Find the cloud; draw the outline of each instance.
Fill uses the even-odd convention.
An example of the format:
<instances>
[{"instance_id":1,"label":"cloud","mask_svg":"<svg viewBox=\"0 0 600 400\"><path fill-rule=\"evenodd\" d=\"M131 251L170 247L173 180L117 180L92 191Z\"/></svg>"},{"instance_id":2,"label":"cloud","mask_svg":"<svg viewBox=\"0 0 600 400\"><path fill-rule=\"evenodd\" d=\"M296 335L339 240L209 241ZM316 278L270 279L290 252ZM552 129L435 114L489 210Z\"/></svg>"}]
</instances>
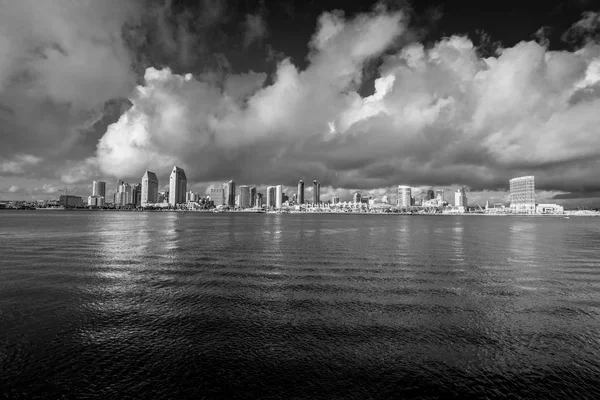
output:
<instances>
[{"instance_id":1,"label":"cloud","mask_svg":"<svg viewBox=\"0 0 600 400\"><path fill-rule=\"evenodd\" d=\"M262 14L246 14L245 25L244 46L248 47L255 42L259 42L268 35L268 30L266 22Z\"/></svg>"},{"instance_id":2,"label":"cloud","mask_svg":"<svg viewBox=\"0 0 600 400\"><path fill-rule=\"evenodd\" d=\"M18 175L23 174L31 167L39 164L42 160L42 158L33 155L27 154L19 154L10 159L0 157L0 173L7 175Z\"/></svg>"},{"instance_id":3,"label":"cloud","mask_svg":"<svg viewBox=\"0 0 600 400\"><path fill-rule=\"evenodd\" d=\"M17 193L21 191L21 188L19 186L13 185L8 189L9 194L10 193Z\"/></svg>"}]
</instances>

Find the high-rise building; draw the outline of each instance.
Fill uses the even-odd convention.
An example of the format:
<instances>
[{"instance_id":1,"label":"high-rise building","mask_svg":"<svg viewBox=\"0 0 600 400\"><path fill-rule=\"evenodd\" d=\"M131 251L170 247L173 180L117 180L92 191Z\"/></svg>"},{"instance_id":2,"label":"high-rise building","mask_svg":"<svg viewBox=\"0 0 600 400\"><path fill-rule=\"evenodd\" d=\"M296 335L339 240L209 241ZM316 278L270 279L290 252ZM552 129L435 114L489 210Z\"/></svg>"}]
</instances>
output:
<instances>
[{"instance_id":1,"label":"high-rise building","mask_svg":"<svg viewBox=\"0 0 600 400\"><path fill-rule=\"evenodd\" d=\"M185 194L187 190L187 180L186 175L183 169L176 166L174 166L170 176L169 193L169 204L173 205L185 203L186 198Z\"/></svg>"},{"instance_id":2,"label":"high-rise building","mask_svg":"<svg viewBox=\"0 0 600 400\"><path fill-rule=\"evenodd\" d=\"M361 194L359 192L355 192L353 196L353 203L361 203Z\"/></svg>"},{"instance_id":3,"label":"high-rise building","mask_svg":"<svg viewBox=\"0 0 600 400\"><path fill-rule=\"evenodd\" d=\"M215 207L222 206L226 204L226 200L225 196L226 188L222 186L222 187L215 188L211 188L210 191L210 198L213 203Z\"/></svg>"},{"instance_id":4,"label":"high-rise building","mask_svg":"<svg viewBox=\"0 0 600 400\"><path fill-rule=\"evenodd\" d=\"M247 208L251 207L251 200L250 189L249 187L245 185L241 185L239 188L240 192L239 197L239 206L242 208Z\"/></svg>"},{"instance_id":5,"label":"high-rise building","mask_svg":"<svg viewBox=\"0 0 600 400\"><path fill-rule=\"evenodd\" d=\"M256 196L254 206L258 208L262 207L263 203L263 194L261 193L257 193Z\"/></svg>"},{"instance_id":6,"label":"high-rise building","mask_svg":"<svg viewBox=\"0 0 600 400\"><path fill-rule=\"evenodd\" d=\"M341 202L340 201L339 197L333 197L333 204L337 204Z\"/></svg>"},{"instance_id":7,"label":"high-rise building","mask_svg":"<svg viewBox=\"0 0 600 400\"><path fill-rule=\"evenodd\" d=\"M455 206L460 207L467 207L466 189L464 187L459 189L455 192Z\"/></svg>"},{"instance_id":8,"label":"high-rise building","mask_svg":"<svg viewBox=\"0 0 600 400\"><path fill-rule=\"evenodd\" d=\"M115 197L114 201L115 205L122 206L128 205L133 203L132 190L131 186L127 183L125 183L119 179L117 189L115 193Z\"/></svg>"},{"instance_id":9,"label":"high-rise building","mask_svg":"<svg viewBox=\"0 0 600 400\"><path fill-rule=\"evenodd\" d=\"M256 187L252 186L251 186L249 190L250 192L250 207L255 207L256 199L256 193L257 195Z\"/></svg>"},{"instance_id":10,"label":"high-rise building","mask_svg":"<svg viewBox=\"0 0 600 400\"><path fill-rule=\"evenodd\" d=\"M132 190L132 198L131 203L135 205L135 206L139 206L141 203L141 196L142 188L140 183L133 185Z\"/></svg>"},{"instance_id":11,"label":"high-rise building","mask_svg":"<svg viewBox=\"0 0 600 400\"><path fill-rule=\"evenodd\" d=\"M97 196L106 197L106 182L100 181L93 181L92 196Z\"/></svg>"},{"instance_id":12,"label":"high-rise building","mask_svg":"<svg viewBox=\"0 0 600 400\"><path fill-rule=\"evenodd\" d=\"M141 180L142 184L141 193L141 205L152 204L158 203L158 180L156 174L153 172L146 170Z\"/></svg>"},{"instance_id":13,"label":"high-rise building","mask_svg":"<svg viewBox=\"0 0 600 400\"><path fill-rule=\"evenodd\" d=\"M277 185L275 188L275 206L278 210L279 209L282 207L283 195L282 189L282 185Z\"/></svg>"},{"instance_id":14,"label":"high-rise building","mask_svg":"<svg viewBox=\"0 0 600 400\"><path fill-rule=\"evenodd\" d=\"M434 190L430 189L428 191L427 189L425 200L431 200L435 199L435 194Z\"/></svg>"},{"instance_id":15,"label":"high-rise building","mask_svg":"<svg viewBox=\"0 0 600 400\"><path fill-rule=\"evenodd\" d=\"M410 207L412 204L412 193L411 188L412 187L399 185L397 191L398 189L397 196L397 206L402 207Z\"/></svg>"},{"instance_id":16,"label":"high-rise building","mask_svg":"<svg viewBox=\"0 0 600 400\"><path fill-rule=\"evenodd\" d=\"M530 214L535 213L536 209L535 200L535 181L534 176L524 176L511 179L509 180L510 188L510 208L512 213L523 213Z\"/></svg>"},{"instance_id":17,"label":"high-rise building","mask_svg":"<svg viewBox=\"0 0 600 400\"><path fill-rule=\"evenodd\" d=\"M389 197L388 195L384 195L382 198L381 202L384 204L389 204L390 200L389 201Z\"/></svg>"},{"instance_id":18,"label":"high-rise building","mask_svg":"<svg viewBox=\"0 0 600 400\"><path fill-rule=\"evenodd\" d=\"M318 205L320 202L320 184L318 181L314 180L313 181L313 203L314 205Z\"/></svg>"},{"instance_id":19,"label":"high-rise building","mask_svg":"<svg viewBox=\"0 0 600 400\"><path fill-rule=\"evenodd\" d=\"M267 189L267 196L266 205L268 209L275 207L275 204L276 190L275 186L268 186Z\"/></svg>"},{"instance_id":20,"label":"high-rise building","mask_svg":"<svg viewBox=\"0 0 600 400\"><path fill-rule=\"evenodd\" d=\"M297 199L298 204L304 204L304 184L303 180L299 180L298 184L298 188Z\"/></svg>"},{"instance_id":21,"label":"high-rise building","mask_svg":"<svg viewBox=\"0 0 600 400\"><path fill-rule=\"evenodd\" d=\"M227 182L227 191L226 195L227 203L228 206L233 207L235 206L236 194L236 190L235 181L231 180Z\"/></svg>"},{"instance_id":22,"label":"high-rise building","mask_svg":"<svg viewBox=\"0 0 600 400\"><path fill-rule=\"evenodd\" d=\"M437 189L435 193L435 198L439 201L443 202L445 200L444 197L444 189Z\"/></svg>"}]
</instances>

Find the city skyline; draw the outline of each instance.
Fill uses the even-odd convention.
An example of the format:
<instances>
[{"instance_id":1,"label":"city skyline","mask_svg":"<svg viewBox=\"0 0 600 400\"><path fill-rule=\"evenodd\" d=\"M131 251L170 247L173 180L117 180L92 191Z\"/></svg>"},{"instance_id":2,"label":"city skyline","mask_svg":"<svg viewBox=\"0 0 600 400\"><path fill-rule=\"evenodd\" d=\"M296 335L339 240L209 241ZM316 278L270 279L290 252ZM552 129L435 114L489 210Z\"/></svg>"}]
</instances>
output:
<instances>
[{"instance_id":1,"label":"city skyline","mask_svg":"<svg viewBox=\"0 0 600 400\"><path fill-rule=\"evenodd\" d=\"M0 199L54 198L65 190L87 197L91 181L137 181L145 170L157 171L160 182L165 182L165 171L178 164L189 173L189 186L198 192L230 179L258 186L278 183L287 188L297 184L299 178L319 181L323 198L351 196L352 191L391 191L399 183L413 187L469 188L469 198L507 198L507 181L514 176L535 175L539 198L570 205L599 205L600 127L600 74L599 11L594 2L545 2L538 13L530 14L522 2L502 3L492 13L469 5L438 2L331 2L299 4L291 10L281 5L250 1L242 8L182 2L92 2L76 7L61 0L47 0L42 21L28 2L8 2L0 15L2 49L7 49L0 71L0 119L4 130L0 150ZM496 23L498 11L512 20L511 27ZM202 32L190 28L193 21L205 21ZM130 26L144 27L131 38ZM287 25L297 28L298 34L290 36ZM21 26L36 26L31 36ZM150 29L162 20L165 30Z\"/></svg>"}]
</instances>

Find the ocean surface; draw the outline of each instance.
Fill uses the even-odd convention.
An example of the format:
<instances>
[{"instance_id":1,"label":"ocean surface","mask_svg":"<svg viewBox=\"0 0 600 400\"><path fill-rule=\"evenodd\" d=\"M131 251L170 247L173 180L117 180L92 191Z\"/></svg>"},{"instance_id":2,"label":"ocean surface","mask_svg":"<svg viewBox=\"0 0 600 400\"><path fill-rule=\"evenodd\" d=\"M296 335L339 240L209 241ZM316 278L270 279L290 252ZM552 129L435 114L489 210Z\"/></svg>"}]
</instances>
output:
<instances>
[{"instance_id":1,"label":"ocean surface","mask_svg":"<svg viewBox=\"0 0 600 400\"><path fill-rule=\"evenodd\" d=\"M72 399L155 398L343 399L460 398L600 399L600 218L551 218L456 216L218 214L147 212L4 211L0 213L0 398L53 398Z\"/></svg>"}]
</instances>

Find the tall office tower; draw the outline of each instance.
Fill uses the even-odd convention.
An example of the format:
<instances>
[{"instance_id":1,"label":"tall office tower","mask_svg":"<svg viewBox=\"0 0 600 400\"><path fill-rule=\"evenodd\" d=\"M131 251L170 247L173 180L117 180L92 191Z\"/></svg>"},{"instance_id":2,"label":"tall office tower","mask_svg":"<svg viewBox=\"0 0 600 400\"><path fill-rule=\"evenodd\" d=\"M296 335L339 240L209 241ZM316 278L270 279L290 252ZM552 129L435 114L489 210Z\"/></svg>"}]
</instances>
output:
<instances>
[{"instance_id":1,"label":"tall office tower","mask_svg":"<svg viewBox=\"0 0 600 400\"><path fill-rule=\"evenodd\" d=\"M132 204L132 190L131 186L127 183L123 183L123 181L118 181L121 182L115 194L115 204L117 205L124 206L128 204Z\"/></svg>"},{"instance_id":2,"label":"tall office tower","mask_svg":"<svg viewBox=\"0 0 600 400\"><path fill-rule=\"evenodd\" d=\"M282 207L283 195L282 189L282 185L277 185L275 188L275 206L278 210L279 209Z\"/></svg>"},{"instance_id":3,"label":"tall office tower","mask_svg":"<svg viewBox=\"0 0 600 400\"><path fill-rule=\"evenodd\" d=\"M455 206L460 207L467 207L466 189L464 187L459 189L455 192Z\"/></svg>"},{"instance_id":4,"label":"tall office tower","mask_svg":"<svg viewBox=\"0 0 600 400\"><path fill-rule=\"evenodd\" d=\"M412 197L411 188L412 187L399 185L397 191L397 206L402 207L410 207L412 204Z\"/></svg>"},{"instance_id":5,"label":"tall office tower","mask_svg":"<svg viewBox=\"0 0 600 400\"><path fill-rule=\"evenodd\" d=\"M257 191L256 192L256 187L252 186L251 186L249 190L250 190L250 207L255 207Z\"/></svg>"},{"instance_id":6,"label":"tall office tower","mask_svg":"<svg viewBox=\"0 0 600 400\"><path fill-rule=\"evenodd\" d=\"M156 174L153 172L146 170L142 178L141 201L141 205L152 204L158 203L158 180Z\"/></svg>"},{"instance_id":7,"label":"tall office tower","mask_svg":"<svg viewBox=\"0 0 600 400\"><path fill-rule=\"evenodd\" d=\"M320 184L318 181L314 180L313 181L313 203L314 205L318 205L320 202Z\"/></svg>"},{"instance_id":8,"label":"tall office tower","mask_svg":"<svg viewBox=\"0 0 600 400\"><path fill-rule=\"evenodd\" d=\"M444 201L444 190L442 189L437 189L435 193L435 198L440 201Z\"/></svg>"},{"instance_id":9,"label":"tall office tower","mask_svg":"<svg viewBox=\"0 0 600 400\"><path fill-rule=\"evenodd\" d=\"M250 189L247 185L243 185L239 187L240 192L239 197L239 206L242 208L247 208L251 207L251 198Z\"/></svg>"},{"instance_id":10,"label":"tall office tower","mask_svg":"<svg viewBox=\"0 0 600 400\"><path fill-rule=\"evenodd\" d=\"M100 181L93 181L93 185L92 196L98 196L105 197L106 195L106 182Z\"/></svg>"},{"instance_id":11,"label":"tall office tower","mask_svg":"<svg viewBox=\"0 0 600 400\"><path fill-rule=\"evenodd\" d=\"M339 204L340 202L340 201L339 197L333 197L333 204Z\"/></svg>"},{"instance_id":12,"label":"tall office tower","mask_svg":"<svg viewBox=\"0 0 600 400\"><path fill-rule=\"evenodd\" d=\"M141 190L142 192L141 184L137 184L133 185L132 190L132 198L131 203L137 206L141 205Z\"/></svg>"},{"instance_id":13,"label":"tall office tower","mask_svg":"<svg viewBox=\"0 0 600 400\"><path fill-rule=\"evenodd\" d=\"M227 199L226 198L227 204L228 206L233 207L235 206L236 194L236 190L235 181L231 180L227 182L227 191L226 195Z\"/></svg>"},{"instance_id":14,"label":"tall office tower","mask_svg":"<svg viewBox=\"0 0 600 400\"><path fill-rule=\"evenodd\" d=\"M303 180L299 180L298 185L298 187L297 192L298 190L297 196L297 200L298 204L304 204L304 184Z\"/></svg>"},{"instance_id":15,"label":"tall office tower","mask_svg":"<svg viewBox=\"0 0 600 400\"><path fill-rule=\"evenodd\" d=\"M173 205L185 203L186 198L185 194L187 190L187 180L186 175L183 169L176 166L174 166L170 176L169 193L169 204Z\"/></svg>"},{"instance_id":16,"label":"tall office tower","mask_svg":"<svg viewBox=\"0 0 600 400\"><path fill-rule=\"evenodd\" d=\"M211 188L210 191L210 198L213 203L215 207L222 206L226 204L225 197L225 188L223 187L219 187L217 188Z\"/></svg>"},{"instance_id":17,"label":"tall office tower","mask_svg":"<svg viewBox=\"0 0 600 400\"><path fill-rule=\"evenodd\" d=\"M535 181L534 176L524 176L511 179L509 180L510 188L510 208L512 213L523 213L530 214L535 213L536 208L535 203Z\"/></svg>"},{"instance_id":18,"label":"tall office tower","mask_svg":"<svg viewBox=\"0 0 600 400\"><path fill-rule=\"evenodd\" d=\"M268 186L267 189L267 196L266 205L268 209L275 206L276 189L275 186Z\"/></svg>"},{"instance_id":19,"label":"tall office tower","mask_svg":"<svg viewBox=\"0 0 600 400\"><path fill-rule=\"evenodd\" d=\"M430 189L426 191L426 200L431 200L435 199L435 194L434 190Z\"/></svg>"},{"instance_id":20,"label":"tall office tower","mask_svg":"<svg viewBox=\"0 0 600 400\"><path fill-rule=\"evenodd\" d=\"M382 198L382 203L385 204L389 204L390 200L389 202L389 197L388 195L384 195Z\"/></svg>"},{"instance_id":21,"label":"tall office tower","mask_svg":"<svg viewBox=\"0 0 600 400\"><path fill-rule=\"evenodd\" d=\"M118 180L116 184L116 188L114 194L113 203L116 205L122 205L121 202L121 196L120 194L121 190L121 186L124 182L122 180Z\"/></svg>"},{"instance_id":22,"label":"tall office tower","mask_svg":"<svg viewBox=\"0 0 600 400\"><path fill-rule=\"evenodd\" d=\"M257 193L256 196L254 206L258 208L262 207L263 203L263 194L261 193Z\"/></svg>"},{"instance_id":23,"label":"tall office tower","mask_svg":"<svg viewBox=\"0 0 600 400\"><path fill-rule=\"evenodd\" d=\"M353 203L360 203L361 201L361 194L359 192L355 192L353 196Z\"/></svg>"}]
</instances>

